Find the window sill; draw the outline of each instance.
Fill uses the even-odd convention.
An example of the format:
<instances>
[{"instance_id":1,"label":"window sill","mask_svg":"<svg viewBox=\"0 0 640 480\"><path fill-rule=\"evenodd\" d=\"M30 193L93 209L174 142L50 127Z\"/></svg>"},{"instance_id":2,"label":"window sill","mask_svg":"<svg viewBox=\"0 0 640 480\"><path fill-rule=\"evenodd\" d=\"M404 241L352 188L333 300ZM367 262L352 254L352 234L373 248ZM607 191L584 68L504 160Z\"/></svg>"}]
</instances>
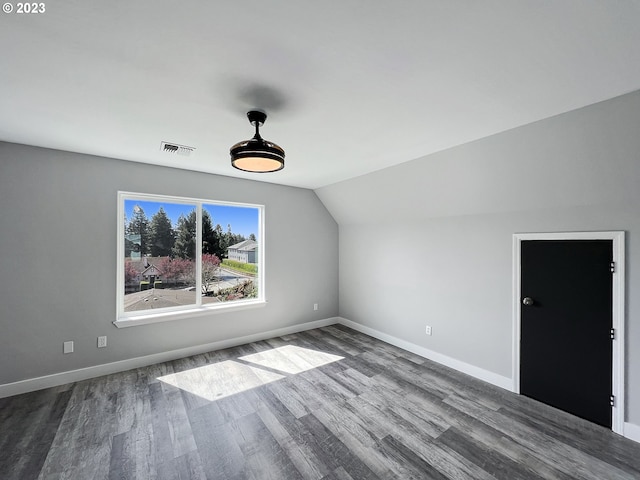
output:
<instances>
[{"instance_id":1,"label":"window sill","mask_svg":"<svg viewBox=\"0 0 640 480\"><path fill-rule=\"evenodd\" d=\"M253 300L244 302L235 302L227 305L223 305L196 307L185 310L157 313L148 313L137 315L122 317L113 322L116 327L123 328L177 320L200 317L214 314L227 313L248 309L265 307L267 302L263 300Z\"/></svg>"}]
</instances>

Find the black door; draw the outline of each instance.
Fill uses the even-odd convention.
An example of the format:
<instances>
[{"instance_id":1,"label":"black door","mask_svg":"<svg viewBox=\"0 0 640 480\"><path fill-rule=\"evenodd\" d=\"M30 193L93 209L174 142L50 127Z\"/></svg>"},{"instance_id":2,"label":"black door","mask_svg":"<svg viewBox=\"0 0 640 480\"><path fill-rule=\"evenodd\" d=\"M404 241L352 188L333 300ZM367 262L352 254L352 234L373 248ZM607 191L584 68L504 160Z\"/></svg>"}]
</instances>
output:
<instances>
[{"instance_id":1,"label":"black door","mask_svg":"<svg viewBox=\"0 0 640 480\"><path fill-rule=\"evenodd\" d=\"M520 390L522 394L604 426L611 428L612 360L612 342L610 334L612 326L612 240L530 240L521 242L521 339Z\"/></svg>"}]
</instances>

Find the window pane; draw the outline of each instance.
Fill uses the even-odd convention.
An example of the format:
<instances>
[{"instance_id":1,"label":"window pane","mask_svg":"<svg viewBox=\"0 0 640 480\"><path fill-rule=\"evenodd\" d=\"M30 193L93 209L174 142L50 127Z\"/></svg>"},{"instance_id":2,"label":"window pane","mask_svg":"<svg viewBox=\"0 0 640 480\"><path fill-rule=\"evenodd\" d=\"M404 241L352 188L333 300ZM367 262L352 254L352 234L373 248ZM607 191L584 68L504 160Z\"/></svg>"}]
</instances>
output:
<instances>
[{"instance_id":1,"label":"window pane","mask_svg":"<svg viewBox=\"0 0 640 480\"><path fill-rule=\"evenodd\" d=\"M259 297L258 273L260 212L259 208L214 204L203 204L202 276L203 304L244 300Z\"/></svg>"},{"instance_id":2,"label":"window pane","mask_svg":"<svg viewBox=\"0 0 640 480\"><path fill-rule=\"evenodd\" d=\"M124 312L131 312L196 304L195 260L196 256L196 206L192 204L130 200L125 200L124 205L125 214L124 257Z\"/></svg>"}]
</instances>

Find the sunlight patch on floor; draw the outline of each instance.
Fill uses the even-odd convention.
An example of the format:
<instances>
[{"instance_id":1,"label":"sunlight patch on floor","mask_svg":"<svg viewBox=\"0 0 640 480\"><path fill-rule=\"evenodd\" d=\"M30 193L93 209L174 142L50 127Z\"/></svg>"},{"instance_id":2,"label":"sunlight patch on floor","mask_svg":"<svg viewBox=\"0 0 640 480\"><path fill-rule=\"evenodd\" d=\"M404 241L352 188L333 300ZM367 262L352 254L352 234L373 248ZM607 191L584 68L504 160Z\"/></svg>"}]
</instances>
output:
<instances>
[{"instance_id":1,"label":"sunlight patch on floor","mask_svg":"<svg viewBox=\"0 0 640 480\"><path fill-rule=\"evenodd\" d=\"M293 375L316 368L343 359L344 357L293 345L288 345L240 357L236 360L228 360L158 377L158 380L208 400L213 401L252 389L284 378L288 375Z\"/></svg>"},{"instance_id":2,"label":"sunlight patch on floor","mask_svg":"<svg viewBox=\"0 0 640 480\"><path fill-rule=\"evenodd\" d=\"M216 400L239 393L284 378L284 375L279 374L231 360L227 360L219 363L207 365L168 375L157 378L161 381L211 401Z\"/></svg>"},{"instance_id":3,"label":"sunlight patch on floor","mask_svg":"<svg viewBox=\"0 0 640 480\"><path fill-rule=\"evenodd\" d=\"M334 362L343 359L344 357L293 345L288 345L241 357L238 359L290 374L296 374Z\"/></svg>"}]
</instances>

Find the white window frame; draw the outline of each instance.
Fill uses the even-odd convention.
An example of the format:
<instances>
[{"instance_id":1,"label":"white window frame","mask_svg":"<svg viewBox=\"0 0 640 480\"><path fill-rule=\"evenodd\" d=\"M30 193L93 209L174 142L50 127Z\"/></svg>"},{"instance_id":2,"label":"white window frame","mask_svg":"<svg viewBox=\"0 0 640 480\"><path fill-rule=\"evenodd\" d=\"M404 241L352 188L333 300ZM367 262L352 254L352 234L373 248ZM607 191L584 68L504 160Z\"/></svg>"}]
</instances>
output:
<instances>
[{"instance_id":1,"label":"white window frame","mask_svg":"<svg viewBox=\"0 0 640 480\"><path fill-rule=\"evenodd\" d=\"M190 318L251 308L262 307L266 305L265 271L265 250L264 246L265 238L265 218L263 205L184 197L122 191L118 191L117 200L117 249L116 320L112 323L119 328ZM125 211L124 205L126 200L133 200L191 205L196 206L196 287L195 304L168 308L131 312L124 312L124 295L125 287L124 283L125 245L124 239L125 233L124 219ZM202 246L202 215L203 205L218 205L255 208L259 210L258 241L261 246L261 253L258 257L258 298L203 305L201 294L202 289L201 266Z\"/></svg>"}]
</instances>

